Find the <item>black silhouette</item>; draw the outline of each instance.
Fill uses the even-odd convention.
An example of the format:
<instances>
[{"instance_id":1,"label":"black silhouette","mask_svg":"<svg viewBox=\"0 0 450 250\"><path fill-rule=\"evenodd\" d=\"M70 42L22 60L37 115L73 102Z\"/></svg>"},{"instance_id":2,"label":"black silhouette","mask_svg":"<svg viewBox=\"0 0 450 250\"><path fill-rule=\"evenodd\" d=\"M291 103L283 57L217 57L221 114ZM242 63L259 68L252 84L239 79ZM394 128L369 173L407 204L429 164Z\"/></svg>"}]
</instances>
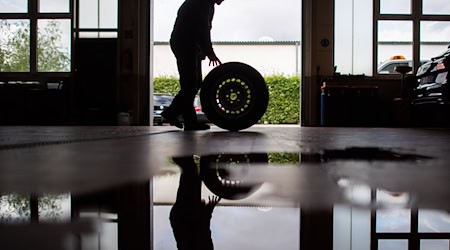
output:
<instances>
[{"instance_id":1,"label":"black silhouette","mask_svg":"<svg viewBox=\"0 0 450 250\"><path fill-rule=\"evenodd\" d=\"M220 199L218 196L209 197L207 202L201 199L201 179L195 162L193 156L188 157L172 158L176 162L182 170L180 178L176 201L170 212L170 221L177 244L178 250L210 250L214 249L210 229L210 222L214 208L219 203Z\"/></svg>"},{"instance_id":2,"label":"black silhouette","mask_svg":"<svg viewBox=\"0 0 450 250\"><path fill-rule=\"evenodd\" d=\"M227 62L215 68L205 77L201 90L200 97L202 105L202 109L209 121L222 128L232 131L238 131L249 127L257 123L262 117L267 110L269 99L269 92L265 81L262 75L254 68L249 65L238 62Z\"/></svg>"},{"instance_id":3,"label":"black silhouette","mask_svg":"<svg viewBox=\"0 0 450 250\"><path fill-rule=\"evenodd\" d=\"M220 5L224 0L186 0L178 10L178 14L170 40L170 45L173 52L176 57L180 80L180 90L174 99L170 107L163 112L162 116L170 122L170 124L183 129L183 126L177 117L182 114L185 130L202 130L209 129L208 124L198 124L195 111L193 104L195 96L200 88L202 80L201 61L208 57L210 61L209 65L216 66L221 64L213 49L212 45L210 32L215 9L214 8L215 4Z\"/></svg>"}]
</instances>

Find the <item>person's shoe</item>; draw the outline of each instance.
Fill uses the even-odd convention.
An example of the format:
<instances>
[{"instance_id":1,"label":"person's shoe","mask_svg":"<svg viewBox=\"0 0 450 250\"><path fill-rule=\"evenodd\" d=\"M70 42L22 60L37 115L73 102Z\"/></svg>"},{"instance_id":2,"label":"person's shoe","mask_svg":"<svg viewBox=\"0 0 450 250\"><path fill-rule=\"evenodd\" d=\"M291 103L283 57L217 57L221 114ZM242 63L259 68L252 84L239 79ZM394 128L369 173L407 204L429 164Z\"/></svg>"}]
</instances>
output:
<instances>
[{"instance_id":1,"label":"person's shoe","mask_svg":"<svg viewBox=\"0 0 450 250\"><path fill-rule=\"evenodd\" d=\"M168 121L170 125L175 126L181 129L183 128L183 126L182 124L176 116L171 113L170 113L165 110L165 111L162 112L161 115L164 119Z\"/></svg>"},{"instance_id":2,"label":"person's shoe","mask_svg":"<svg viewBox=\"0 0 450 250\"><path fill-rule=\"evenodd\" d=\"M188 124L186 125L185 123L184 131L191 131L206 130L210 129L210 126L207 124L198 123L196 124Z\"/></svg>"}]
</instances>

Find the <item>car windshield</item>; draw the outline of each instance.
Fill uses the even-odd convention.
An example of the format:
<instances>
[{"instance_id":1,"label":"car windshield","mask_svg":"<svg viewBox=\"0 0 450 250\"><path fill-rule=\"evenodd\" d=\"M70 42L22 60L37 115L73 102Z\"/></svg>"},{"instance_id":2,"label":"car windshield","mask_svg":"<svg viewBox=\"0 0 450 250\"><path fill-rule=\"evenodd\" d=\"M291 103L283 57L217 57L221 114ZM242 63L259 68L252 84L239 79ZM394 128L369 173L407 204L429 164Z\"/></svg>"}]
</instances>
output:
<instances>
[{"instance_id":1,"label":"car windshield","mask_svg":"<svg viewBox=\"0 0 450 250\"><path fill-rule=\"evenodd\" d=\"M174 97L170 95L154 95L154 101L155 105L170 105Z\"/></svg>"}]
</instances>

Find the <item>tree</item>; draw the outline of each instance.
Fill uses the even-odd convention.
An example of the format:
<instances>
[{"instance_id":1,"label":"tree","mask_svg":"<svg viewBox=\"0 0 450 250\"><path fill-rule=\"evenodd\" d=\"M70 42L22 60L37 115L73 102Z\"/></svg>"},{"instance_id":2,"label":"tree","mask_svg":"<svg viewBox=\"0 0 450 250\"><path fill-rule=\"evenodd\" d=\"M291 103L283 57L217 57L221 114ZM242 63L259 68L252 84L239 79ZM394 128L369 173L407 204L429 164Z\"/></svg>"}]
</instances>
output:
<instances>
[{"instance_id":1,"label":"tree","mask_svg":"<svg viewBox=\"0 0 450 250\"><path fill-rule=\"evenodd\" d=\"M61 33L62 34L58 21L50 20L43 28L38 30L38 49L37 47L38 55L38 71L43 72L66 72L70 71L70 57L69 52L64 50L60 43L62 39Z\"/></svg>"},{"instance_id":2,"label":"tree","mask_svg":"<svg viewBox=\"0 0 450 250\"><path fill-rule=\"evenodd\" d=\"M18 194L9 194L7 195L0 195L0 222L12 222L29 221L30 217L31 209L30 200L30 196L26 195ZM44 217L48 220L59 221L62 214L62 201L68 199L69 196L65 194L61 195L46 194L38 197L38 202L39 216L40 218Z\"/></svg>"},{"instance_id":3,"label":"tree","mask_svg":"<svg viewBox=\"0 0 450 250\"><path fill-rule=\"evenodd\" d=\"M29 55L30 53L30 38L29 23L22 21L16 21L0 20L0 48L1 46L0 55L1 62L0 69L1 72L25 72L30 71Z\"/></svg>"},{"instance_id":4,"label":"tree","mask_svg":"<svg viewBox=\"0 0 450 250\"><path fill-rule=\"evenodd\" d=\"M30 28L29 21L17 20L0 20L0 72L30 72ZM42 27L38 29L37 53L38 63L38 72L65 72L70 71L70 55L68 50L61 45L62 37L62 32L59 21L54 20L48 20Z\"/></svg>"}]
</instances>

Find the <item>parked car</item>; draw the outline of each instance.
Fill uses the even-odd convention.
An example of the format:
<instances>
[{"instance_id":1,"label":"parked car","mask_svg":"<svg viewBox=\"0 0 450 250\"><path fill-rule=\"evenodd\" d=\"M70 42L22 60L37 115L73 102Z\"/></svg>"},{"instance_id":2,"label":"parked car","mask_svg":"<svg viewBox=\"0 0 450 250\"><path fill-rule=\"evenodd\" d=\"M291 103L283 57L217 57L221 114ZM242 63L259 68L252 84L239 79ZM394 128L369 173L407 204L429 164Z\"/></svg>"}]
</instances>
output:
<instances>
[{"instance_id":1,"label":"parked car","mask_svg":"<svg viewBox=\"0 0 450 250\"><path fill-rule=\"evenodd\" d=\"M412 67L414 65L413 64L412 60L407 59L403 56L393 56L388 60L384 62L379 65L377 70L379 74L400 74L394 70L398 66L408 66ZM419 62L422 65L428 61L424 60L423 60Z\"/></svg>"},{"instance_id":2,"label":"parked car","mask_svg":"<svg viewBox=\"0 0 450 250\"><path fill-rule=\"evenodd\" d=\"M194 100L194 107L196 112L197 120L198 122L203 123L209 123L209 121L208 119L202 110L202 106L200 100L200 99L197 95Z\"/></svg>"},{"instance_id":3,"label":"parked car","mask_svg":"<svg viewBox=\"0 0 450 250\"><path fill-rule=\"evenodd\" d=\"M157 93L153 95L154 105L154 116L153 120L155 125L163 125L163 123L168 122L162 118L161 113L168 107L169 107L175 97L170 94L161 93ZM197 95L194 100L194 106L198 122L204 123L208 123L209 121L204 113L203 113L200 99ZM181 122L182 120L180 116Z\"/></svg>"},{"instance_id":4,"label":"parked car","mask_svg":"<svg viewBox=\"0 0 450 250\"><path fill-rule=\"evenodd\" d=\"M153 94L154 109L153 120L154 124L158 125L162 125L164 121L161 115L162 112L168 107L169 107L175 97L170 94L158 93Z\"/></svg>"},{"instance_id":5,"label":"parked car","mask_svg":"<svg viewBox=\"0 0 450 250\"><path fill-rule=\"evenodd\" d=\"M431 58L431 60L420 67L416 75L417 82L415 87L413 90L413 94L412 103L419 123L427 123L431 125L446 123L447 124L450 120L450 88L449 84L450 72L450 44L445 51L435 57Z\"/></svg>"},{"instance_id":6,"label":"parked car","mask_svg":"<svg viewBox=\"0 0 450 250\"><path fill-rule=\"evenodd\" d=\"M448 85L449 73L450 49L450 45L444 52L437 56L430 59L430 61L422 65L418 70L416 75L417 79L417 85L414 89L413 104L417 105L423 103L446 104L450 104L450 89Z\"/></svg>"}]
</instances>

